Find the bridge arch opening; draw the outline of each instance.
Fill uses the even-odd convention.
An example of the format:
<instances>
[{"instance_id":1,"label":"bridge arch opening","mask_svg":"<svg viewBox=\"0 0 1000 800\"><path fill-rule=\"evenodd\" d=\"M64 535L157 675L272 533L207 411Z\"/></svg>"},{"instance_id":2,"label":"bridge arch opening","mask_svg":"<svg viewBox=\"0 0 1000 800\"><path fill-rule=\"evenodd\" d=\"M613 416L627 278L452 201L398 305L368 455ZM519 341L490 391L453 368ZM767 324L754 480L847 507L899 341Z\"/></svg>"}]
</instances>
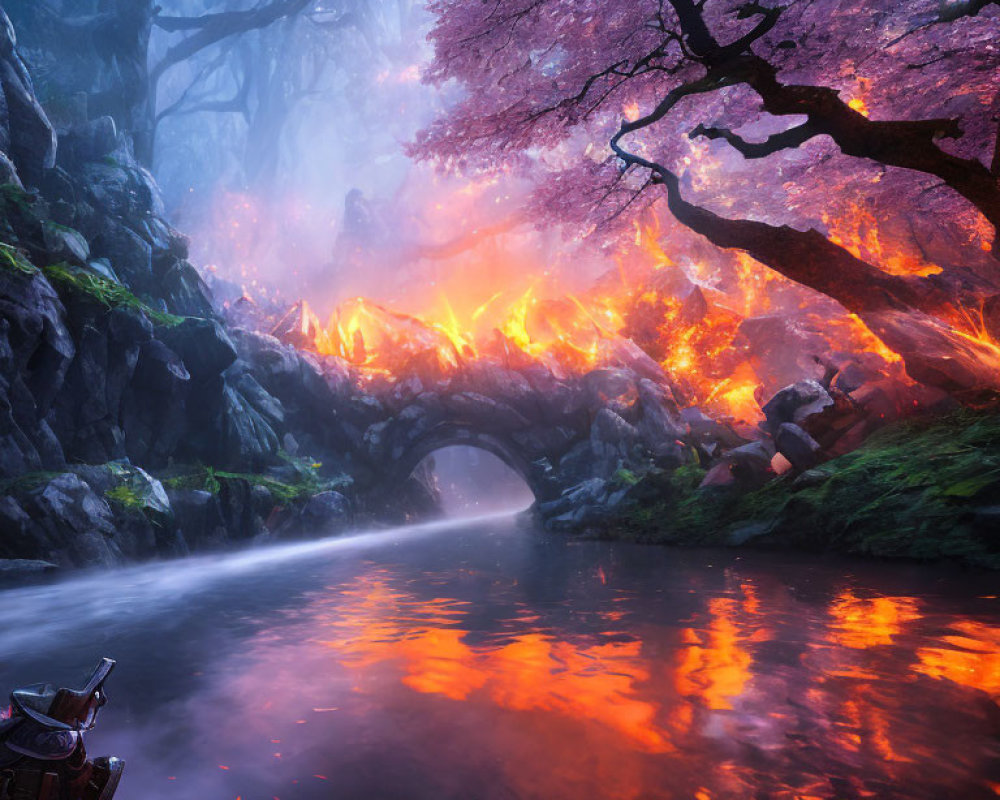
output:
<instances>
[{"instance_id":1,"label":"bridge arch opening","mask_svg":"<svg viewBox=\"0 0 1000 800\"><path fill-rule=\"evenodd\" d=\"M535 496L524 475L507 458L480 445L458 444L446 444L428 452L417 461L411 474L428 483L436 494L442 511L449 517L473 516L506 511L516 512L526 509L535 501Z\"/></svg>"}]
</instances>

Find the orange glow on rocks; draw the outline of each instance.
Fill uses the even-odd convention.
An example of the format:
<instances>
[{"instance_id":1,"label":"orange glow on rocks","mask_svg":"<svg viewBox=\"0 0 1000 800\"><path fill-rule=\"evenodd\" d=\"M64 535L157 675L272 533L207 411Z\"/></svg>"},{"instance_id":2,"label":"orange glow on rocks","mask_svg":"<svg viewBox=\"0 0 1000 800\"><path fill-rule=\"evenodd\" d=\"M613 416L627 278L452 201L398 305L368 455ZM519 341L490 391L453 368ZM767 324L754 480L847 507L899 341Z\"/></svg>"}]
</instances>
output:
<instances>
[{"instance_id":1,"label":"orange glow on rocks","mask_svg":"<svg viewBox=\"0 0 1000 800\"><path fill-rule=\"evenodd\" d=\"M515 368L539 362L558 375L581 374L602 366L634 366L635 358L650 359L649 367L662 369L662 380L676 387L684 401L749 429L762 419L759 402L790 380L771 371L778 358L754 351L743 330L746 319L780 319L791 309L817 332L814 347L848 353L875 353L888 366L901 360L857 318L821 301L815 312L805 311L818 301L800 287L740 252L716 264L685 258L682 263L664 249L664 235L655 215L645 225L636 224L634 238L615 255L617 266L585 291L571 292L565 282L538 265L515 270L500 264L477 271L475 280L455 269L411 304L421 309L407 314L361 296L340 303L325 320L305 300L291 310L298 344L341 359L363 371L401 379L412 374L431 377L460 370L475 359L493 360ZM865 232L863 244L882 247L878 238ZM273 330L279 336L290 328L283 318Z\"/></svg>"}]
</instances>

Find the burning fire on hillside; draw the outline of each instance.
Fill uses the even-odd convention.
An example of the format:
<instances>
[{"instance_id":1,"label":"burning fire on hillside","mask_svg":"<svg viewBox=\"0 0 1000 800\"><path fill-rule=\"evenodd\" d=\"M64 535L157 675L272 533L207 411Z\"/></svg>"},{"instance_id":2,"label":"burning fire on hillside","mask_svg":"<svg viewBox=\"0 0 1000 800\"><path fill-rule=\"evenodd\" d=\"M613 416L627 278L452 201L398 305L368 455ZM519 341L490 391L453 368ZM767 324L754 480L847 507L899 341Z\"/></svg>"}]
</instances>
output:
<instances>
[{"instance_id":1,"label":"burning fire on hillside","mask_svg":"<svg viewBox=\"0 0 1000 800\"><path fill-rule=\"evenodd\" d=\"M689 258L675 260L662 249L656 222L636 227L634 240L616 260L618 265L584 292L561 291L558 282L541 275L524 287L484 286L477 292L464 287L452 293L445 284L426 312L403 313L375 300L359 297L340 303L326 319L305 299L272 320L274 335L298 346L344 360L364 374L400 378L413 374L446 376L476 359L491 359L515 369L539 362L557 375L580 374L601 366L623 366L672 386L677 399L738 423L753 425L761 419L761 404L776 390L804 375L821 375L827 367L853 361L872 374L909 384L900 357L886 346L854 315L785 279L744 255L712 265ZM878 242L877 232L864 232L869 247Z\"/></svg>"}]
</instances>

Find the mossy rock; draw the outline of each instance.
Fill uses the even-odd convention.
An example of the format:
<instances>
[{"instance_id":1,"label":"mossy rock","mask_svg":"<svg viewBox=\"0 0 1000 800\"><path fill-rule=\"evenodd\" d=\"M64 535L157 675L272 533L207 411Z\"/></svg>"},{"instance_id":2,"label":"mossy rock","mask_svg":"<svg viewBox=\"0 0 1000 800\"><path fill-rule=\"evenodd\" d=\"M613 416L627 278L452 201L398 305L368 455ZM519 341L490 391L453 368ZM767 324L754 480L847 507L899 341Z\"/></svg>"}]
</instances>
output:
<instances>
[{"instance_id":1,"label":"mossy rock","mask_svg":"<svg viewBox=\"0 0 1000 800\"><path fill-rule=\"evenodd\" d=\"M155 309L141 300L122 284L88 269L72 267L64 262L44 267L42 271L57 290L72 292L84 295L109 308L124 308L144 315L156 325L167 327L175 327L182 323L185 318Z\"/></svg>"},{"instance_id":2,"label":"mossy rock","mask_svg":"<svg viewBox=\"0 0 1000 800\"><path fill-rule=\"evenodd\" d=\"M799 476L784 476L753 492L743 492L729 487L698 489L691 468L676 471L657 498L628 506L607 530L609 536L645 541L691 544L729 544L744 541L759 545L841 551L883 557L954 560L1000 569L1000 535L993 512L1000 498L1000 414L963 411L940 419L917 419L890 426L871 437L862 447Z\"/></svg>"},{"instance_id":3,"label":"mossy rock","mask_svg":"<svg viewBox=\"0 0 1000 800\"><path fill-rule=\"evenodd\" d=\"M218 469L208 466L199 466L183 473L164 479L164 485L173 489L196 489L218 494L226 482L239 481L266 488L278 504L286 505L302 501L323 492L341 490L351 485L353 480L347 475L323 476L320 472L322 465L309 459L291 459L285 455L289 465L286 471L289 477L281 479L258 473L241 473Z\"/></svg>"}]
</instances>

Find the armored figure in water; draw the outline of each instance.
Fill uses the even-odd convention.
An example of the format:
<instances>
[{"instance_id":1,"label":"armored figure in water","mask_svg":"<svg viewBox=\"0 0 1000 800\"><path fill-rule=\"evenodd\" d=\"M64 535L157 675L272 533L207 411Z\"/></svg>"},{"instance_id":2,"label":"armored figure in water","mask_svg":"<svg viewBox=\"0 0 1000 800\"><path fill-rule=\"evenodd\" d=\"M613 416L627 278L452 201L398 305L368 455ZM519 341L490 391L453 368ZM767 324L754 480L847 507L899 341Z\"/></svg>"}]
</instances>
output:
<instances>
[{"instance_id":1,"label":"armored figure in water","mask_svg":"<svg viewBox=\"0 0 1000 800\"><path fill-rule=\"evenodd\" d=\"M15 690L11 695L11 706L6 718L0 718L0 800L112 800L121 778L124 762L114 757L88 760L82 735L94 727L99 710L106 702L104 684L116 664L113 660L104 658L81 690L57 689L47 684L38 684Z\"/></svg>"}]
</instances>

